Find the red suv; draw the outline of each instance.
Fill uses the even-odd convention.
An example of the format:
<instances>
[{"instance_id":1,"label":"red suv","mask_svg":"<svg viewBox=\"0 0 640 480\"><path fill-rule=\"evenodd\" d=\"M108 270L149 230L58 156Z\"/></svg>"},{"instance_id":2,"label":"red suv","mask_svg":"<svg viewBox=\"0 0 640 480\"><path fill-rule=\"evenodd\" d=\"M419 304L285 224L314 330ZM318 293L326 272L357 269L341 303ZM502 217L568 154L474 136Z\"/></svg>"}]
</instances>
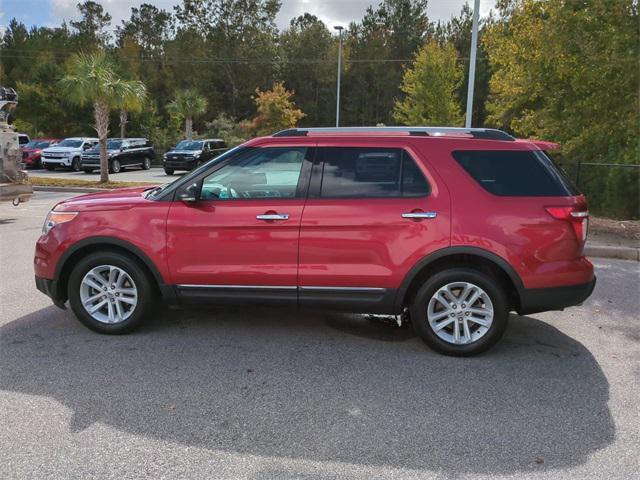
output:
<instances>
[{"instance_id":1,"label":"red suv","mask_svg":"<svg viewBox=\"0 0 640 480\"><path fill-rule=\"evenodd\" d=\"M524 315L581 304L591 293L595 284L593 266L583 255L588 216L586 202L544 152L555 144L515 139L500 130L409 127L382 128L293 129L250 141L220 156L170 184L153 188L131 188L76 197L57 204L47 217L35 254L36 286L62 308L67 300L79 320L94 331L116 334L131 331L148 317L158 297L171 305L196 302L233 303L265 303L397 315L407 318L427 344L446 355L471 355L486 350L503 335L510 310Z\"/></svg>"}]
</instances>

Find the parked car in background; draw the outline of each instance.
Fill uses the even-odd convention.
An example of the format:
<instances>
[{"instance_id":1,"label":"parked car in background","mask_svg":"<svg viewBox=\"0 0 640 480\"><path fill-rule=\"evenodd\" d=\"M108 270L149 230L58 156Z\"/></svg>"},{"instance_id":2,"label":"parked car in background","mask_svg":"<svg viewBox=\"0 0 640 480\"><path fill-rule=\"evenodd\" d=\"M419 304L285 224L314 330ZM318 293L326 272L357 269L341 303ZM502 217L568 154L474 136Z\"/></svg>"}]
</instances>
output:
<instances>
[{"instance_id":1,"label":"parked car in background","mask_svg":"<svg viewBox=\"0 0 640 480\"><path fill-rule=\"evenodd\" d=\"M146 170L150 169L154 153L153 147L148 139L144 138L112 138L107 140L107 148L109 173L119 173L123 168L136 166ZM98 144L91 149L83 152L81 160L81 169L88 174L100 168L100 149Z\"/></svg>"},{"instance_id":2,"label":"parked car in background","mask_svg":"<svg viewBox=\"0 0 640 480\"><path fill-rule=\"evenodd\" d=\"M30 142L30 137L26 134L22 133L18 133L18 137L19 147L21 148L23 147Z\"/></svg>"},{"instance_id":3,"label":"parked car in background","mask_svg":"<svg viewBox=\"0 0 640 480\"><path fill-rule=\"evenodd\" d=\"M41 160L42 166L48 170L53 170L57 167L63 167L73 171L80 171L81 157L82 153L90 149L98 143L98 139L89 137L70 137L63 140L57 144L48 148L43 149L41 156Z\"/></svg>"},{"instance_id":4,"label":"parked car in background","mask_svg":"<svg viewBox=\"0 0 640 480\"><path fill-rule=\"evenodd\" d=\"M22 159L27 168L41 168L41 157L43 149L53 146L60 142L60 139L42 138L36 138L24 145L22 149Z\"/></svg>"},{"instance_id":5,"label":"parked car in background","mask_svg":"<svg viewBox=\"0 0 640 480\"><path fill-rule=\"evenodd\" d=\"M372 128L291 129L245 143L169 184L158 187L131 188L74 197L57 204L48 215L35 251L36 286L61 307L68 300L79 321L97 332L113 334L129 332L151 317L160 297L169 304L210 301L215 304L261 303L396 315L411 322L418 335L435 350L450 355L468 356L487 350L503 336L511 310L524 315L581 304L592 292L595 284L594 267L584 255L589 212L585 200L545 151L557 145L533 140L518 140L500 130L414 127Z\"/></svg>"},{"instance_id":6,"label":"parked car in background","mask_svg":"<svg viewBox=\"0 0 640 480\"><path fill-rule=\"evenodd\" d=\"M191 170L203 163L225 152L228 148L223 139L204 139L202 140L184 140L179 142L174 148L163 155L163 166L166 174L171 175L177 170Z\"/></svg>"}]
</instances>

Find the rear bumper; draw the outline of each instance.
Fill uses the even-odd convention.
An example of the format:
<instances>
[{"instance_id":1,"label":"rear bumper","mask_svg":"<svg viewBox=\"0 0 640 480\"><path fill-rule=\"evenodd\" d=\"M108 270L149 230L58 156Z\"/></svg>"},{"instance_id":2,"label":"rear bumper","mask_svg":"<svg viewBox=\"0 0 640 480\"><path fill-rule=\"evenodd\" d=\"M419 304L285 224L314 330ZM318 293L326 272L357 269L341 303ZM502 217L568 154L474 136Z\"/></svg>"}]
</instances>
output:
<instances>
[{"instance_id":1,"label":"rear bumper","mask_svg":"<svg viewBox=\"0 0 640 480\"><path fill-rule=\"evenodd\" d=\"M527 289L523 289L520 293L520 308L516 309L519 314L523 315L553 310L561 310L567 307L578 305L582 303L590 296L594 289L596 283L596 279L594 276L591 281L586 283L575 285L549 288Z\"/></svg>"}]
</instances>

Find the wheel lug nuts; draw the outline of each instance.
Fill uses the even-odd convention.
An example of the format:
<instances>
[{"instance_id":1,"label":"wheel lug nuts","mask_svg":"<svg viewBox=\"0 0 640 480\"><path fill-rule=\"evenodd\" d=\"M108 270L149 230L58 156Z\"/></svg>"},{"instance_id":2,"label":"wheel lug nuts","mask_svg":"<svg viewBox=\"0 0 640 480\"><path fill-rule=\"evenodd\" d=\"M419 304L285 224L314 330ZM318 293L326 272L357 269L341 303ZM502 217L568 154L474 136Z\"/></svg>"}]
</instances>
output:
<instances>
[{"instance_id":1,"label":"wheel lug nuts","mask_svg":"<svg viewBox=\"0 0 640 480\"><path fill-rule=\"evenodd\" d=\"M466 305L464 304L461 305L462 308L466 308Z\"/></svg>"},{"instance_id":2,"label":"wheel lug nuts","mask_svg":"<svg viewBox=\"0 0 640 480\"><path fill-rule=\"evenodd\" d=\"M465 315L468 316L471 314L469 312L465 312Z\"/></svg>"},{"instance_id":3,"label":"wheel lug nuts","mask_svg":"<svg viewBox=\"0 0 640 480\"><path fill-rule=\"evenodd\" d=\"M455 305L454 303L452 306L453 309L456 309L457 307L456 303Z\"/></svg>"},{"instance_id":4,"label":"wheel lug nuts","mask_svg":"<svg viewBox=\"0 0 640 480\"><path fill-rule=\"evenodd\" d=\"M455 313L451 312L453 313L450 313L451 318L452 317L455 317Z\"/></svg>"}]
</instances>

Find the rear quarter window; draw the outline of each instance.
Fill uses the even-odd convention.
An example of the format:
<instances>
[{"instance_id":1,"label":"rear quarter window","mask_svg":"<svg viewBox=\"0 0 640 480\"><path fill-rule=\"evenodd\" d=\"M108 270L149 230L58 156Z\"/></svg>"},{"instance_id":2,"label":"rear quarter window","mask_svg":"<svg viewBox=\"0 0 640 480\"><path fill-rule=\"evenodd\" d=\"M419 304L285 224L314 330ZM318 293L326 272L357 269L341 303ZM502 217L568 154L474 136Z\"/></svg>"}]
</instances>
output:
<instances>
[{"instance_id":1,"label":"rear quarter window","mask_svg":"<svg viewBox=\"0 0 640 480\"><path fill-rule=\"evenodd\" d=\"M480 150L466 150L462 151L454 151L452 155L458 164L479 184L488 192L500 196L571 196L579 193L545 153L541 151Z\"/></svg>"}]
</instances>

